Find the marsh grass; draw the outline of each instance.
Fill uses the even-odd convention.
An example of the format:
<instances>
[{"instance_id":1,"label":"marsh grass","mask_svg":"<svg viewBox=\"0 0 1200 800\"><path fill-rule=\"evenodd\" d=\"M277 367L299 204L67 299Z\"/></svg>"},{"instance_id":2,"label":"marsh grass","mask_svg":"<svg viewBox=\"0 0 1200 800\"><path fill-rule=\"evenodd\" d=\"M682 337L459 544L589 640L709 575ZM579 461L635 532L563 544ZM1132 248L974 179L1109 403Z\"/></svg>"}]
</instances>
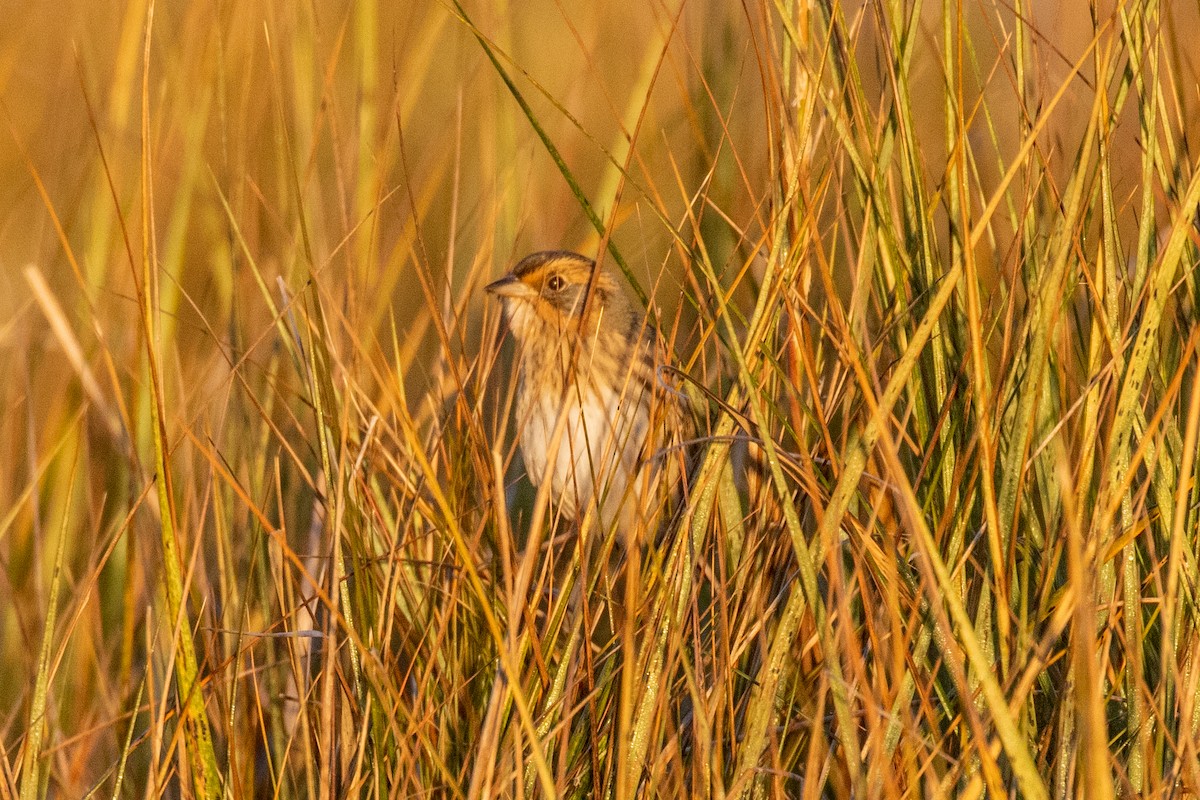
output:
<instances>
[{"instance_id":1,"label":"marsh grass","mask_svg":"<svg viewBox=\"0 0 1200 800\"><path fill-rule=\"evenodd\" d=\"M33 6L1 35L0 85L8 144L0 149L0 367L0 453L0 798L65 797L1189 797L1200 793L1197 607L1200 413L1197 234L1195 10L1168 3L811 5L777 3L570 7L545 4L130 4L116 17L84 3ZM674 346L681 379L702 410L700 458L684 512L625 551L611 532L586 528L582 541L525 479L516 450L510 344L481 287L525 252L549 246L604 254ZM757 442L768 469L744 478L745 442Z\"/></svg>"}]
</instances>

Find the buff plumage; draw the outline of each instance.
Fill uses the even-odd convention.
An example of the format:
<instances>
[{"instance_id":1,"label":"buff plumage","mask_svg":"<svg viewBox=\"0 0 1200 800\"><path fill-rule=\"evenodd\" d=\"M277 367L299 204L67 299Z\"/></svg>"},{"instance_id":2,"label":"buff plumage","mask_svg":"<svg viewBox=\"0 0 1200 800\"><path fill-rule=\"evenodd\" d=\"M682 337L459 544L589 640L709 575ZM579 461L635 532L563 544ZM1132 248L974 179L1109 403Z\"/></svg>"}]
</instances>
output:
<instances>
[{"instance_id":1,"label":"buff plumage","mask_svg":"<svg viewBox=\"0 0 1200 800\"><path fill-rule=\"evenodd\" d=\"M527 256L507 275L485 288L502 300L505 316L516 344L516 368L518 372L517 421L522 456L531 481L538 486L549 480L551 496L563 516L581 522L593 508L606 530L616 526L626 535L641 521L652 520L672 493L682 472L682 456L677 445L685 434L686 417L679 394L668 385L662 368L666 355L657 335L624 296L612 275L584 256L565 251L547 251Z\"/></svg>"}]
</instances>

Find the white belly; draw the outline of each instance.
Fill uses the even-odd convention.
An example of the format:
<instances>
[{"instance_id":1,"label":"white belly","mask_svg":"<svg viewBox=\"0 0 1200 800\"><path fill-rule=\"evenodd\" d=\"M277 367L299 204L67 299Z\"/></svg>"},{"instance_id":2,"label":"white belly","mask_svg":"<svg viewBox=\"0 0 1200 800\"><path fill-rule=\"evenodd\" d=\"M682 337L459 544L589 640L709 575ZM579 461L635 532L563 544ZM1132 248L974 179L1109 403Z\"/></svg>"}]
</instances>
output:
<instances>
[{"instance_id":1,"label":"white belly","mask_svg":"<svg viewBox=\"0 0 1200 800\"><path fill-rule=\"evenodd\" d=\"M636 509L640 481L635 480L643 453L649 421L648 408L642 398L621 396L609 388L592 390L586 397L570 396L561 407L556 398L546 398L532 406L521 437L521 451L529 476L536 487L550 479L552 496L565 516L581 519L590 507L600 511L600 522L607 528ZM560 407L564 408L561 432L553 449Z\"/></svg>"}]
</instances>

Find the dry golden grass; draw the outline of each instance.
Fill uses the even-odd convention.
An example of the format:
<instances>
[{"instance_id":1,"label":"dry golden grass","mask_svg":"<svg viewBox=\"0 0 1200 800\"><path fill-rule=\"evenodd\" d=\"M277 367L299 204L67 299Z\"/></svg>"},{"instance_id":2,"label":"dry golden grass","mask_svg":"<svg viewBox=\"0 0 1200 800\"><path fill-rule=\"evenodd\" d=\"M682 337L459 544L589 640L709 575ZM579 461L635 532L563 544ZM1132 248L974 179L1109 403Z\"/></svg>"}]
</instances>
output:
<instances>
[{"instance_id":1,"label":"dry golden grass","mask_svg":"<svg viewBox=\"0 0 1200 800\"><path fill-rule=\"evenodd\" d=\"M80 2L27 4L0 32L0 404L0 799L46 797L1188 797L1200 792L1198 584L1200 372L1196 214L1200 64L1195 3L802 4L407 4L131 3L120 10ZM581 549L526 482L516 451L509 344L480 288L527 252L552 246L604 254L672 338L682 372L707 402L701 460L686 514L625 563L604 547ZM745 439L758 442L772 469L748 489L731 468Z\"/></svg>"}]
</instances>

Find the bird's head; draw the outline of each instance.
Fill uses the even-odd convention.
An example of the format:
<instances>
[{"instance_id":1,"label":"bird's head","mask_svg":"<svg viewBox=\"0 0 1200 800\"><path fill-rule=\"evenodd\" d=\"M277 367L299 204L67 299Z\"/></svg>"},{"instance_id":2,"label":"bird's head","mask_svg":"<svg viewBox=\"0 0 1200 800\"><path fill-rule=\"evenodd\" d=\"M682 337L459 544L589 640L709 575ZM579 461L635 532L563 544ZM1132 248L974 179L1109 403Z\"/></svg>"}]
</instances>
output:
<instances>
[{"instance_id":1,"label":"bird's head","mask_svg":"<svg viewBox=\"0 0 1200 800\"><path fill-rule=\"evenodd\" d=\"M508 274L486 286L485 290L501 299L510 328L519 341L526 342L536 336L569 334L578 332L593 333L598 326L624 326L628 313L624 299L614 279L606 270L597 268L593 260L569 251L546 251L532 254L521 260Z\"/></svg>"}]
</instances>

